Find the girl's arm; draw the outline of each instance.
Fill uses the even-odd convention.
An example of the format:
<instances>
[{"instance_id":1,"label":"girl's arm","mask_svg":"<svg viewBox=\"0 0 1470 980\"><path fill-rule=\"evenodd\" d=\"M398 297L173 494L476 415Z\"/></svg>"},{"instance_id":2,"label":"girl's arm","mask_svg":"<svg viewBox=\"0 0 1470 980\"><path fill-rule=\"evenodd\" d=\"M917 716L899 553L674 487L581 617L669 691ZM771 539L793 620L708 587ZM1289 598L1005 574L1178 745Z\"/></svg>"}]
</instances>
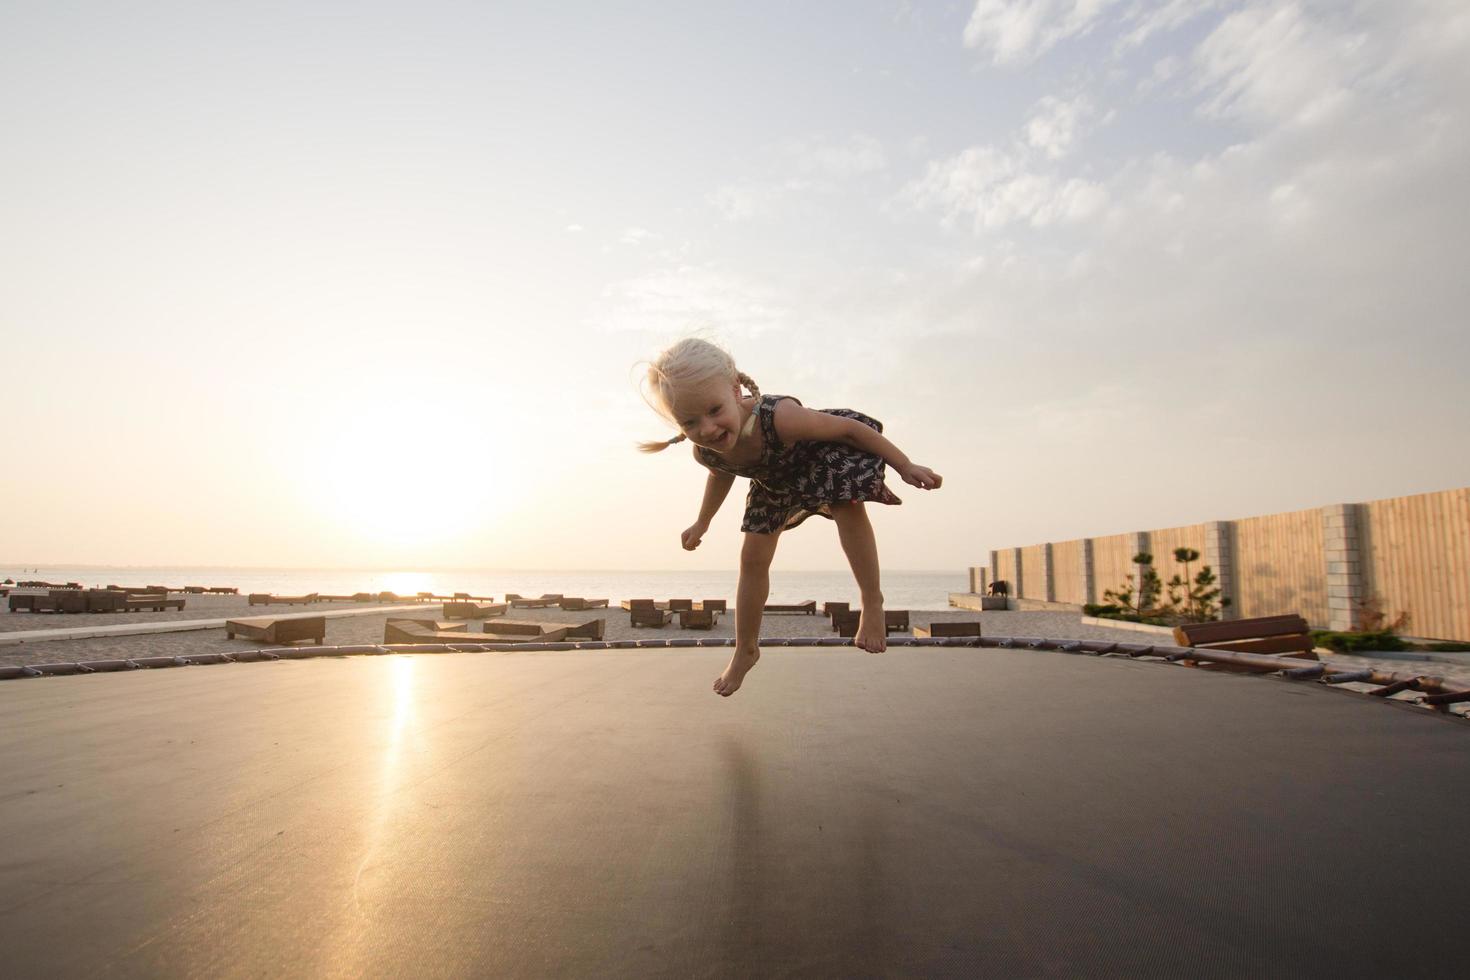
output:
<instances>
[{"instance_id":1,"label":"girl's arm","mask_svg":"<svg viewBox=\"0 0 1470 980\"><path fill-rule=\"evenodd\" d=\"M693 550L698 547L703 535L708 529L710 522L718 511L732 486L735 478L732 474L710 469L700 510L697 521L681 534L681 543L685 550Z\"/></svg>"},{"instance_id":2,"label":"girl's arm","mask_svg":"<svg viewBox=\"0 0 1470 980\"><path fill-rule=\"evenodd\" d=\"M881 457L909 484L925 489L935 489L942 485L942 477L927 467L913 463L896 445L874 429L856 420L807 409L791 399L783 399L776 404L774 418L776 430L782 441L787 443L804 440L837 442L846 444Z\"/></svg>"}]
</instances>

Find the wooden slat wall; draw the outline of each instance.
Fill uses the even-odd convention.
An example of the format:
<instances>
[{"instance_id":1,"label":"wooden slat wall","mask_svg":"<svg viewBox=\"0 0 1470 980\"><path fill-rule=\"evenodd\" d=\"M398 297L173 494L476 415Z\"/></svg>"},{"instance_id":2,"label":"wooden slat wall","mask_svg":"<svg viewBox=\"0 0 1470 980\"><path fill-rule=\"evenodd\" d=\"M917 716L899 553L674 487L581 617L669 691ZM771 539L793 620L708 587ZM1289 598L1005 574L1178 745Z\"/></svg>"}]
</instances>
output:
<instances>
[{"instance_id":1,"label":"wooden slat wall","mask_svg":"<svg viewBox=\"0 0 1470 980\"><path fill-rule=\"evenodd\" d=\"M1204 562L1205 546L1205 524L1186 526L1149 531L1149 548L1154 557L1153 567L1159 576L1161 583L1167 583L1176 573L1182 578L1186 577L1185 566L1175 561L1173 552L1176 548L1189 547L1200 553L1200 559L1190 565L1189 575L1197 574ZM1161 590L1159 600L1161 605L1167 597L1167 590Z\"/></svg>"},{"instance_id":2,"label":"wooden slat wall","mask_svg":"<svg viewBox=\"0 0 1470 980\"><path fill-rule=\"evenodd\" d=\"M1008 548L999 551L996 556L996 580L1009 582L1011 590L1011 597L1017 597L1015 592L1017 581L1013 550Z\"/></svg>"},{"instance_id":3,"label":"wooden slat wall","mask_svg":"<svg viewBox=\"0 0 1470 980\"><path fill-rule=\"evenodd\" d=\"M1443 639L1470 639L1470 487L1454 490L1375 501L1362 505L1360 534L1364 573L1365 598L1377 597L1390 620L1403 610L1411 615L1402 631L1407 635Z\"/></svg>"},{"instance_id":4,"label":"wooden slat wall","mask_svg":"<svg viewBox=\"0 0 1470 980\"><path fill-rule=\"evenodd\" d=\"M1126 533L1094 538L1093 543L1094 579L1098 603L1102 603L1104 590L1118 590L1124 583L1126 575L1137 575L1137 569L1132 563L1132 535Z\"/></svg>"},{"instance_id":5,"label":"wooden slat wall","mask_svg":"<svg viewBox=\"0 0 1470 980\"><path fill-rule=\"evenodd\" d=\"M1086 601L1082 593L1083 582L1081 572L1082 539L1055 543L1052 546L1052 564L1055 601L1080 605Z\"/></svg>"},{"instance_id":6,"label":"wooden slat wall","mask_svg":"<svg viewBox=\"0 0 1470 980\"><path fill-rule=\"evenodd\" d=\"M1234 572L1236 585L1235 616L1243 618L1299 613L1315 628L1326 628L1329 624L1322 510L1314 509L1243 519L1234 522Z\"/></svg>"},{"instance_id":7,"label":"wooden slat wall","mask_svg":"<svg viewBox=\"0 0 1470 980\"><path fill-rule=\"evenodd\" d=\"M1044 545L1033 545L1021 548L1023 598L1046 600L1045 578L1043 572L1043 559Z\"/></svg>"}]
</instances>

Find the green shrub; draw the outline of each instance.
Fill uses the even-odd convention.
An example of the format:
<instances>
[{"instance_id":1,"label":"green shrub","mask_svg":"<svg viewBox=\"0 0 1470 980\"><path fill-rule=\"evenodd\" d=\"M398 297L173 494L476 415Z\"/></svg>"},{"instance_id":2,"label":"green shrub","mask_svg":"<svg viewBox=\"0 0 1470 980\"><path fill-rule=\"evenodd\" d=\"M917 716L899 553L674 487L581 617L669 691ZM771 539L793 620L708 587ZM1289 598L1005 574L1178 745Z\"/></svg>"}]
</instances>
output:
<instances>
[{"instance_id":1,"label":"green shrub","mask_svg":"<svg viewBox=\"0 0 1470 980\"><path fill-rule=\"evenodd\" d=\"M1324 630L1312 631L1314 643L1340 653L1349 653L1363 651L1399 651L1408 649L1407 644L1390 630L1355 632L1337 632Z\"/></svg>"},{"instance_id":2,"label":"green shrub","mask_svg":"<svg viewBox=\"0 0 1470 980\"><path fill-rule=\"evenodd\" d=\"M1428 644L1424 647L1431 652L1470 652L1470 642L1454 641L1448 642L1437 642Z\"/></svg>"}]
</instances>

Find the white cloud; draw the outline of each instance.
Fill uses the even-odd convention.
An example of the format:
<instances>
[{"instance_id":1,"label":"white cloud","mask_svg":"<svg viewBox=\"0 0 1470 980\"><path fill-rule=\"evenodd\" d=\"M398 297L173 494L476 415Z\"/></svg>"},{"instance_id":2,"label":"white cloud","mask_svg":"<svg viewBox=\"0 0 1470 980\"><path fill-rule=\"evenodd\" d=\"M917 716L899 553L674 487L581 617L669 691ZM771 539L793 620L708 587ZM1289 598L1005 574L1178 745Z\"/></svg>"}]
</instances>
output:
<instances>
[{"instance_id":1,"label":"white cloud","mask_svg":"<svg viewBox=\"0 0 1470 980\"><path fill-rule=\"evenodd\" d=\"M653 232L641 227L634 226L626 229L620 238L620 242L627 245L638 246L651 239L656 237Z\"/></svg>"},{"instance_id":2,"label":"white cloud","mask_svg":"<svg viewBox=\"0 0 1470 980\"><path fill-rule=\"evenodd\" d=\"M1088 32L1106 8L1115 4L1118 0L978 0L964 30L964 43L989 55L995 65L1021 65L1032 61L1061 41Z\"/></svg>"},{"instance_id":3,"label":"white cloud","mask_svg":"<svg viewBox=\"0 0 1470 980\"><path fill-rule=\"evenodd\" d=\"M1087 116L1092 114L1092 105L1086 96L1079 96L1069 101L1048 95L1039 102L1033 115L1024 126L1025 139L1030 146L1041 151L1054 160L1066 155L1080 137L1082 124Z\"/></svg>"},{"instance_id":4,"label":"white cloud","mask_svg":"<svg viewBox=\"0 0 1470 980\"><path fill-rule=\"evenodd\" d=\"M583 226L579 224L571 224L566 226L565 231L569 233L580 233L585 230Z\"/></svg>"},{"instance_id":5,"label":"white cloud","mask_svg":"<svg viewBox=\"0 0 1470 980\"><path fill-rule=\"evenodd\" d=\"M972 147L948 158L931 162L924 175L904 188L899 199L917 210L938 210L947 226L967 218L976 231L998 230L1014 223L1025 223L1037 228L1055 224L1082 221L1096 214L1107 202L1107 191L1095 182L1028 171L1023 160L991 147Z\"/></svg>"}]
</instances>

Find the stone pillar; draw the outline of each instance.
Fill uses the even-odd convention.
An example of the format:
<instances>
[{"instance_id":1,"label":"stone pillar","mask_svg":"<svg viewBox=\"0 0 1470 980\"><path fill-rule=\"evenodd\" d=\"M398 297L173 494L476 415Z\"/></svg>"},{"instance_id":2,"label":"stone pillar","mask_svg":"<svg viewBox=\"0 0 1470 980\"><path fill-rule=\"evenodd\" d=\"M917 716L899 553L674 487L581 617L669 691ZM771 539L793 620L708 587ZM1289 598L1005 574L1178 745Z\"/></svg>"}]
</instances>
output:
<instances>
[{"instance_id":1,"label":"stone pillar","mask_svg":"<svg viewBox=\"0 0 1470 980\"><path fill-rule=\"evenodd\" d=\"M1328 599L1329 629L1341 631L1357 630L1361 625L1361 605L1365 592L1359 521L1362 506L1358 504L1338 504L1322 507L1324 535L1324 556Z\"/></svg>"},{"instance_id":2,"label":"stone pillar","mask_svg":"<svg viewBox=\"0 0 1470 980\"><path fill-rule=\"evenodd\" d=\"M1055 582L1053 570L1053 552L1051 543L1046 543L1042 545L1041 556L1041 573L1043 593L1042 597L1048 602L1055 602Z\"/></svg>"},{"instance_id":3,"label":"stone pillar","mask_svg":"<svg viewBox=\"0 0 1470 980\"><path fill-rule=\"evenodd\" d=\"M1021 598L1023 594L1023 586L1022 547L1012 548L1012 556L1014 571L1014 580L1011 584L1011 597L1017 599Z\"/></svg>"},{"instance_id":4,"label":"stone pillar","mask_svg":"<svg viewBox=\"0 0 1470 980\"><path fill-rule=\"evenodd\" d=\"M1206 522L1205 535L1204 563L1212 568L1216 576L1221 599L1221 620L1238 619L1237 600L1234 589L1235 578L1233 553L1234 525L1229 521ZM1225 605L1222 600L1229 598L1231 604Z\"/></svg>"},{"instance_id":5,"label":"stone pillar","mask_svg":"<svg viewBox=\"0 0 1470 980\"><path fill-rule=\"evenodd\" d=\"M1082 594L1084 603L1097 603L1096 589L1094 572L1093 539L1089 538L1083 538L1081 543L1080 556L1080 578L1082 585Z\"/></svg>"}]
</instances>

